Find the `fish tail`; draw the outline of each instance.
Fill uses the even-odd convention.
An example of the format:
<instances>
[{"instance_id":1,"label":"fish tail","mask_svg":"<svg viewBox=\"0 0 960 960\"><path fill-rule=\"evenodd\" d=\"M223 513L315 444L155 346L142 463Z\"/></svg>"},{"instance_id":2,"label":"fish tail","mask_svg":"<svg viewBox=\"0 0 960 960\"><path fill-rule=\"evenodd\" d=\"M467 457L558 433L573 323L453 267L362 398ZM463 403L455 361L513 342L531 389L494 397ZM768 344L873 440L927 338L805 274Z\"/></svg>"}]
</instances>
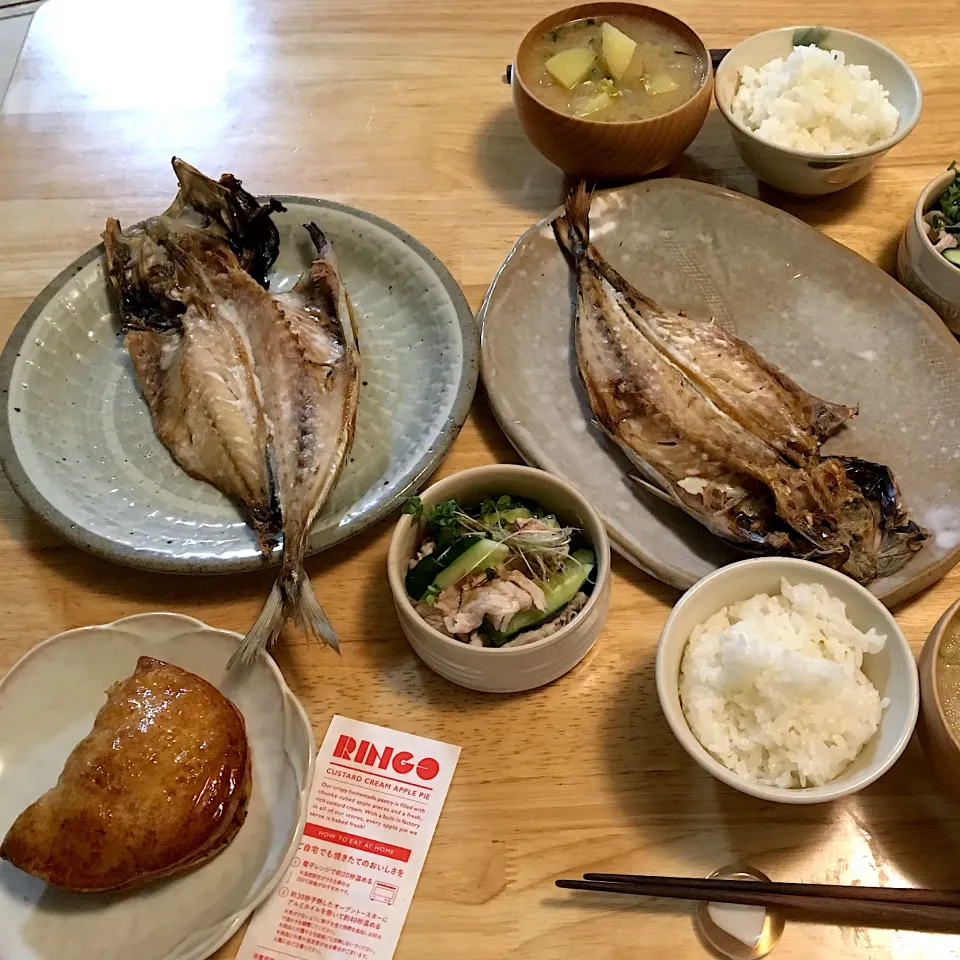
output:
<instances>
[{"instance_id":1,"label":"fish tail","mask_svg":"<svg viewBox=\"0 0 960 960\"><path fill-rule=\"evenodd\" d=\"M285 621L284 599L279 578L274 584L257 620L248 632L228 662L227 667L228 672L237 665L247 665L257 658L260 652L273 643L279 635Z\"/></svg>"},{"instance_id":2,"label":"fish tail","mask_svg":"<svg viewBox=\"0 0 960 960\"><path fill-rule=\"evenodd\" d=\"M313 635L337 652L341 652L339 638L330 621L320 605L304 568L300 566L295 571L284 588L290 617L294 619L306 633Z\"/></svg>"},{"instance_id":3,"label":"fish tail","mask_svg":"<svg viewBox=\"0 0 960 960\"><path fill-rule=\"evenodd\" d=\"M565 203L565 213L553 221L552 226L557 240L561 247L577 262L586 255L589 248L589 212L592 197L584 181L580 181L576 187L568 193Z\"/></svg>"},{"instance_id":4,"label":"fish tail","mask_svg":"<svg viewBox=\"0 0 960 960\"><path fill-rule=\"evenodd\" d=\"M226 666L228 670L238 664L247 665L276 641L286 621L292 619L308 633L313 635L339 653L340 648L339 639L331 623L317 600L305 570L301 564L288 569L284 569L274 584L257 620L248 632Z\"/></svg>"},{"instance_id":5,"label":"fish tail","mask_svg":"<svg viewBox=\"0 0 960 960\"><path fill-rule=\"evenodd\" d=\"M589 231L589 215L592 199L592 193L587 189L586 182L581 180L573 190L568 193L565 203L565 215L571 226L578 236L585 249L590 243Z\"/></svg>"}]
</instances>

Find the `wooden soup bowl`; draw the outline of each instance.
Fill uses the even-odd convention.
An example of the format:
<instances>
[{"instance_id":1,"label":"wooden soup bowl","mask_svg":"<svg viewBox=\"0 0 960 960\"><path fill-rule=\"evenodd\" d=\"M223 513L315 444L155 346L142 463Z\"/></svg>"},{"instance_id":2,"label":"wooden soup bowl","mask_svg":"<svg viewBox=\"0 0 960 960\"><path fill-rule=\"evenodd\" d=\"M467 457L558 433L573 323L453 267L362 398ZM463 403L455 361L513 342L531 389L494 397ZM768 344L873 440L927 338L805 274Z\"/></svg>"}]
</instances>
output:
<instances>
[{"instance_id":1,"label":"wooden soup bowl","mask_svg":"<svg viewBox=\"0 0 960 960\"><path fill-rule=\"evenodd\" d=\"M935 625L924 645L919 660L921 703L920 717L917 729L925 755L946 789L960 803L960 742L946 721L937 689L937 667L939 647L951 623L960 616L960 599L952 604Z\"/></svg>"},{"instance_id":2,"label":"wooden soup bowl","mask_svg":"<svg viewBox=\"0 0 960 960\"><path fill-rule=\"evenodd\" d=\"M601 0L568 7L541 20L526 34L520 45L511 73L513 99L522 127L532 143L544 156L567 174L587 179L621 181L639 178L665 167L687 148L702 127L711 102L714 80L710 53L701 38L685 23L662 10L621 0ZM548 30L577 19L610 15L645 19L661 24L685 39L694 48L704 67L704 81L693 97L672 111L647 119L617 122L609 122L574 117L557 111L538 100L528 79L533 65L532 48Z\"/></svg>"}]
</instances>

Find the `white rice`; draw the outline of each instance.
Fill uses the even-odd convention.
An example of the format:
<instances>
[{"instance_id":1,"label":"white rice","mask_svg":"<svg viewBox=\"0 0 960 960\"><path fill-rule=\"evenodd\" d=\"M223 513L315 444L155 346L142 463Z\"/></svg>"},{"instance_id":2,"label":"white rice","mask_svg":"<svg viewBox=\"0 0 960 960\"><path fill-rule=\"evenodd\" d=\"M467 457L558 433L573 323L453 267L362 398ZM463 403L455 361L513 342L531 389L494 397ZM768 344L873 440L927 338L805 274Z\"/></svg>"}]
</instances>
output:
<instances>
[{"instance_id":1,"label":"white rice","mask_svg":"<svg viewBox=\"0 0 960 960\"><path fill-rule=\"evenodd\" d=\"M900 113L889 101L887 92L876 79L872 79L868 66L846 64L843 52L811 46L796 46L787 58L777 58L758 68L741 67L739 85L731 103L733 116L763 140L784 147L820 153L844 153L866 148L893 135L897 128Z\"/></svg>"},{"instance_id":2,"label":"white rice","mask_svg":"<svg viewBox=\"0 0 960 960\"><path fill-rule=\"evenodd\" d=\"M699 742L728 768L751 781L783 787L822 785L837 777L879 728L882 710L888 705L861 670L863 655L881 650L887 638L872 629L863 634L847 618L844 603L813 582L792 585L782 579L780 596L761 594L723 609L693 630L681 661L680 698L686 720Z\"/></svg>"}]
</instances>

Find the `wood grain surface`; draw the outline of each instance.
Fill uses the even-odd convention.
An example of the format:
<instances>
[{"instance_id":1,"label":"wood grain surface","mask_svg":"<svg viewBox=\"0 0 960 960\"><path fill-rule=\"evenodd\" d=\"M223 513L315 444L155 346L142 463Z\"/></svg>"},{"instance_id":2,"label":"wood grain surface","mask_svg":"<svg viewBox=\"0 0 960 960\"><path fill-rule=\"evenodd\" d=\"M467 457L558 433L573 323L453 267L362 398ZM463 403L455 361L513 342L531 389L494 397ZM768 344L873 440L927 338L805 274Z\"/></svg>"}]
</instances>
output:
<instances>
[{"instance_id":1,"label":"wood grain surface","mask_svg":"<svg viewBox=\"0 0 960 960\"><path fill-rule=\"evenodd\" d=\"M525 142L501 76L527 27L560 3L447 0L164 0L51 0L38 14L0 118L0 330L6 335L34 295L67 263L97 241L107 214L129 221L158 210L171 196L170 156L175 153L209 172L234 171L254 190L327 197L367 209L409 230L444 260L475 308L514 238L559 202L563 178ZM656 637L676 593L617 560L611 614L596 648L574 672L547 688L517 696L483 696L451 686L418 663L400 634L384 574L389 521L308 563L310 574L345 643L342 659L290 634L275 654L321 737L333 712L460 744L463 754L398 950L399 960L587 957L620 960L657 953L675 959L709 956L694 932L689 904L557 891L553 879L593 871L701 876L733 860L746 860L777 880L960 887L960 810L940 789L915 742L890 774L856 797L830 806L793 808L761 803L725 788L697 768L674 741L659 711L653 677ZM956 1L876 0L872 3L678 0L664 6L690 22L711 47L727 47L755 31L792 23L825 23L857 30L890 45L913 65L924 88L921 124L864 182L829 198L795 201L759 185L737 158L722 118L713 108L700 135L670 172L732 187L793 212L889 271L901 232L919 189L953 158L956 145ZM67 547L32 517L5 484L1 490L0 673L48 634L141 611L174 610L238 631L251 624L269 587L269 572L213 580L166 577L129 571ZM774 955L786 960L946 958L960 955L960 936L790 923ZM518 459L494 423L482 394L440 474L483 463ZM960 589L959 571L895 611L915 650ZM237 938L217 955L233 957Z\"/></svg>"}]
</instances>

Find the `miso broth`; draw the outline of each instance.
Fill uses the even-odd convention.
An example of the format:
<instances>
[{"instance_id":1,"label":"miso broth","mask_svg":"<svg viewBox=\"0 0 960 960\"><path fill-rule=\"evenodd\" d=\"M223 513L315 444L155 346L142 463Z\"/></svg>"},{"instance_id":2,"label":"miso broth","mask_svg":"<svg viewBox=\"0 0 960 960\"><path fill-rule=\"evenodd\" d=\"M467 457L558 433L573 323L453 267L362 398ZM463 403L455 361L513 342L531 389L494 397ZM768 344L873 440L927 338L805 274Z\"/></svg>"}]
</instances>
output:
<instances>
[{"instance_id":1,"label":"miso broth","mask_svg":"<svg viewBox=\"0 0 960 960\"><path fill-rule=\"evenodd\" d=\"M689 41L665 25L638 17L613 16L577 20L549 30L532 46L523 74L536 97L546 105L563 113L598 121L619 122L649 118L669 112L693 97L704 81L705 65ZM557 54L565 55L553 61Z\"/></svg>"}]
</instances>

